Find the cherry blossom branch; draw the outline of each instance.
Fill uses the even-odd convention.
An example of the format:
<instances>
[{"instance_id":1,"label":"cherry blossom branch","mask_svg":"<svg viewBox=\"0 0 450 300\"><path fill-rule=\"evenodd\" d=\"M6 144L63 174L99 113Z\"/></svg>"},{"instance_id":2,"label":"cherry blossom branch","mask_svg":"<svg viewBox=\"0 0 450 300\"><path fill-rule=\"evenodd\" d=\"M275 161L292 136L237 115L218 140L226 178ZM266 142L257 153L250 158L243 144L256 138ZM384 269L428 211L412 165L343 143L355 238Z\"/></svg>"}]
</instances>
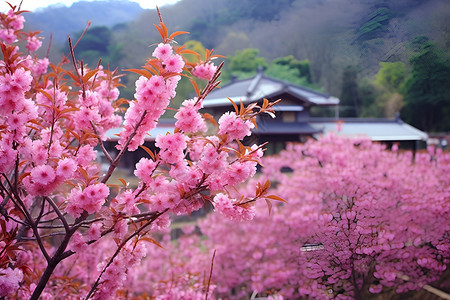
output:
<instances>
[{"instance_id":1,"label":"cherry blossom branch","mask_svg":"<svg viewBox=\"0 0 450 300\"><path fill-rule=\"evenodd\" d=\"M123 147L122 149L111 164L107 172L104 176L101 181L101 183L106 183L111 176L113 172L117 166L120 160L124 154L127 150L128 145L129 145L136 134L137 130L144 120L145 117L147 113L145 110L140 119L136 125L133 131L130 135Z\"/></svg>"},{"instance_id":2,"label":"cherry blossom branch","mask_svg":"<svg viewBox=\"0 0 450 300\"><path fill-rule=\"evenodd\" d=\"M43 217L45 206L45 204L44 200L45 202L44 198L42 201L42 205L40 206L40 210L38 215L36 219L36 223L39 224L42 217Z\"/></svg>"},{"instance_id":3,"label":"cherry blossom branch","mask_svg":"<svg viewBox=\"0 0 450 300\"><path fill-rule=\"evenodd\" d=\"M218 67L216 71L211 79L207 84L200 94L194 106L196 105L203 99L213 90L221 83L221 81L217 81L221 74L221 70L224 64L223 60Z\"/></svg>"},{"instance_id":4,"label":"cherry blossom branch","mask_svg":"<svg viewBox=\"0 0 450 300\"><path fill-rule=\"evenodd\" d=\"M64 232L52 232L54 233L44 234L46 235L41 235L41 238L53 237L54 236L66 235L66 233ZM36 238L34 237L23 237L20 239L25 240L36 240Z\"/></svg>"},{"instance_id":5,"label":"cherry blossom branch","mask_svg":"<svg viewBox=\"0 0 450 300\"><path fill-rule=\"evenodd\" d=\"M30 228L32 229L35 236L40 249L44 256L47 261L49 261L50 257L47 252L40 237L39 230L38 232L37 225L21 200L18 194L17 195L13 189L12 192L16 198L15 201L11 194L10 193L11 200L15 203L17 208L22 207L21 212L23 213L26 220L29 225ZM7 182L10 187L13 188L13 187L11 183L5 174L1 173ZM1 183L2 189L3 189L9 192L5 187Z\"/></svg>"},{"instance_id":6,"label":"cherry blossom branch","mask_svg":"<svg viewBox=\"0 0 450 300\"><path fill-rule=\"evenodd\" d=\"M96 126L95 125L91 120L90 122L92 127L96 135L101 149L105 156L109 162L110 164L114 161L106 149L103 142L100 137Z\"/></svg>"},{"instance_id":7,"label":"cherry blossom branch","mask_svg":"<svg viewBox=\"0 0 450 300\"><path fill-rule=\"evenodd\" d=\"M48 197L44 197L44 198L52 207L55 212L58 216L62 223L65 229L65 230L67 234L70 230L69 226L66 219L65 218L62 214L58 207L57 206L53 201L53 200Z\"/></svg>"},{"instance_id":8,"label":"cherry blossom branch","mask_svg":"<svg viewBox=\"0 0 450 300\"><path fill-rule=\"evenodd\" d=\"M38 300L40 296L52 274L57 265L64 259L68 257L65 252L64 252L72 236L76 231L78 227L73 226L70 231L66 233L63 240L57 249L54 253L52 257L47 260L48 264L41 277L30 299L31 300ZM81 223L80 219L88 217L84 212L75 222ZM39 239L38 242L39 244Z\"/></svg>"},{"instance_id":9,"label":"cherry blossom branch","mask_svg":"<svg viewBox=\"0 0 450 300\"><path fill-rule=\"evenodd\" d=\"M140 234L144 229L150 225L160 216L167 212L169 210L168 208L163 211L159 213L155 214L153 218L149 220L137 230L120 243L117 249L104 268L91 288L91 289L85 299L86 300L90 298L91 296L95 291L98 285L103 274L106 270L113 262L113 261L117 256L128 241Z\"/></svg>"},{"instance_id":10,"label":"cherry blossom branch","mask_svg":"<svg viewBox=\"0 0 450 300\"><path fill-rule=\"evenodd\" d=\"M208 297L210 286L212 275L214 263L215 256L216 254L216 250L214 250L213 256L211 262L211 266L209 275L208 280L206 292L205 296L205 300L209 299L208 298Z\"/></svg>"},{"instance_id":11,"label":"cherry blossom branch","mask_svg":"<svg viewBox=\"0 0 450 300\"><path fill-rule=\"evenodd\" d=\"M71 55L75 70L76 73L80 81L80 83L82 90L82 96L84 100L85 98L85 87L83 79L79 72L77 64L75 57L74 51L74 47L72 46L72 42L69 34L68 39L69 47L70 51L70 55ZM82 63L81 66L82 68Z\"/></svg>"},{"instance_id":12,"label":"cherry blossom branch","mask_svg":"<svg viewBox=\"0 0 450 300\"><path fill-rule=\"evenodd\" d=\"M29 228L29 224L26 223L19 220L15 218L10 215L6 217L8 217L8 218L19 224L20 224L25 227Z\"/></svg>"}]
</instances>

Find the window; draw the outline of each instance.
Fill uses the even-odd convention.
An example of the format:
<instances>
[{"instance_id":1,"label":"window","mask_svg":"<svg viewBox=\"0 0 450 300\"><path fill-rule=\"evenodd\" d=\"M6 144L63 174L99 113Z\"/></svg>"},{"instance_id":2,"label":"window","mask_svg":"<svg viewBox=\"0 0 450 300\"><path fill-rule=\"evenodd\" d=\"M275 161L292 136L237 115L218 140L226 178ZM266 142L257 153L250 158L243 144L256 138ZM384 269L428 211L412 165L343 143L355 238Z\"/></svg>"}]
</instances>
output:
<instances>
[{"instance_id":1,"label":"window","mask_svg":"<svg viewBox=\"0 0 450 300\"><path fill-rule=\"evenodd\" d=\"M282 121L286 123L296 122L296 112L288 111L284 111L286 112L282 112Z\"/></svg>"}]
</instances>

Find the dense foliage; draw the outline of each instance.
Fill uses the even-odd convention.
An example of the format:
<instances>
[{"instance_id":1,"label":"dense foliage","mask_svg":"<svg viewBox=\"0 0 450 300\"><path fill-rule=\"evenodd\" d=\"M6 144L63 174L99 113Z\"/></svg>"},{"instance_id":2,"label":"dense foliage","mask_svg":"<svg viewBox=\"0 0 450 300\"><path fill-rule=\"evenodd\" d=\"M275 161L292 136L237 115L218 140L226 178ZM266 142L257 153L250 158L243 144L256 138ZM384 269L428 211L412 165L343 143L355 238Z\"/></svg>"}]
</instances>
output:
<instances>
[{"instance_id":1,"label":"dense foliage","mask_svg":"<svg viewBox=\"0 0 450 300\"><path fill-rule=\"evenodd\" d=\"M214 249L216 253L212 278L217 295L234 299L248 299L253 291L263 294L275 294L288 299L310 298L316 299L377 299L376 294L382 293L382 299L390 298L395 293L401 294L413 290L418 290L439 279L450 264L450 178L448 174L450 166L450 154L430 148L428 152L417 153L414 159L412 153L385 149L384 145L365 140L355 140L339 138L331 135L303 144L293 144L278 155L264 158L263 176L257 180L273 179L273 191L289 202L273 206L269 216L266 206L257 206L257 216L250 222L238 224L214 213L200 222L199 227L207 239L201 242L196 235L185 235L180 242L180 247L171 248L174 254L182 251L186 256L192 249L184 245L198 244L209 250L203 253L192 252L193 257L205 265L210 263ZM195 272L191 265L186 265L183 274ZM448 272L442 288L449 290ZM248 185L248 191L252 191L252 184Z\"/></svg>"},{"instance_id":2,"label":"dense foliage","mask_svg":"<svg viewBox=\"0 0 450 300\"><path fill-rule=\"evenodd\" d=\"M23 12L12 6L6 14L0 14L0 44L2 56L0 69L0 298L17 299L59 298L68 299L91 298L100 299L123 298L126 280L135 274L133 270L147 254L146 246L155 247L160 245L152 236L170 226L170 215L188 215L207 205L214 205L216 211L236 220L251 220L255 215L255 200L282 200L267 193L269 182L256 187L254 195L249 197L240 194L236 186L256 174L256 168L263 154L261 145L243 146L240 142L256 124L255 118L261 113L273 114L273 104L266 100L262 105L236 106L235 112L225 113L217 122L200 112L204 98L219 84L220 68L210 62L215 57L209 49L203 57L193 51L174 43L174 39L185 32L169 33L158 11L160 22L155 26L163 41L153 46L151 56L141 68L127 70L140 75L135 84L134 100L119 98L120 75L99 65L88 66L75 58L74 47L78 46L69 37L70 59L64 56L58 64L51 64L47 58L39 59L36 52L42 43L37 32L25 32ZM122 179L123 186L108 183L125 152L141 147L149 154L137 163L134 172L139 181L138 187L131 187ZM176 110L175 132L156 136L157 150L152 151L142 145L149 131L155 128L159 119L168 107ZM184 101L180 107L169 107L181 76L200 79L208 82L202 91L192 79L196 97ZM107 151L104 144L108 137L108 129L121 127L116 157ZM175 296L170 288L151 291L153 295L181 298L184 291ZM97 162L97 151L102 151L108 162L108 169L104 174ZM209 280L205 280L196 292L207 297L212 291ZM214 134L207 134L209 122L217 129ZM130 290L138 296L141 290ZM189 53L191 62L184 58Z\"/></svg>"}]
</instances>

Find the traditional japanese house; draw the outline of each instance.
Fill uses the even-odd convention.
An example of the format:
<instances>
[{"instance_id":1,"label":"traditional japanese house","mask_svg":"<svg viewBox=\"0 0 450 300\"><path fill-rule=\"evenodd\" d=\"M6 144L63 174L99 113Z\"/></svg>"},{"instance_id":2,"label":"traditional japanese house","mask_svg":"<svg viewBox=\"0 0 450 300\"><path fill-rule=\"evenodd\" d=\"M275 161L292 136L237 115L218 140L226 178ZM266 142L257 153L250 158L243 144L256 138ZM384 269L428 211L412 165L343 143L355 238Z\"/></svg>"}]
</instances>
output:
<instances>
[{"instance_id":1,"label":"traditional japanese house","mask_svg":"<svg viewBox=\"0 0 450 300\"><path fill-rule=\"evenodd\" d=\"M227 111L234 110L230 99L238 104L241 100L245 106L253 102L262 103L263 99L273 100L282 99L275 107L276 115L274 119L267 115L259 116L257 122L257 128L253 130L252 137L245 142L259 144L269 141L268 148L268 153L279 152L287 142L300 142L309 137L314 137L331 132L341 135L352 136L365 136L377 141L392 143L397 142L410 143L409 147L414 149L419 141L426 141L427 134L403 122L399 117L390 119L339 118L338 111L339 99L333 96L272 78L265 75L260 71L256 76L246 79L233 81L210 93L204 102L204 107L217 117ZM335 109L334 118L323 118L313 117L311 110L313 109L322 108Z\"/></svg>"}]
</instances>

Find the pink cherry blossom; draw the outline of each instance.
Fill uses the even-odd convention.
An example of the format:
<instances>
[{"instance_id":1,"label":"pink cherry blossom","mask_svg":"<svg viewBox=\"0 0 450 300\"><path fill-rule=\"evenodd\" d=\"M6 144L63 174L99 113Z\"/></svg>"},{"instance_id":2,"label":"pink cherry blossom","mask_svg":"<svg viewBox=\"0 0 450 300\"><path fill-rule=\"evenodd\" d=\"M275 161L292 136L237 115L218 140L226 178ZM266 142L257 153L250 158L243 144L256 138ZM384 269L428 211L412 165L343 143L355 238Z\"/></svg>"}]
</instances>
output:
<instances>
[{"instance_id":1,"label":"pink cherry blossom","mask_svg":"<svg viewBox=\"0 0 450 300\"><path fill-rule=\"evenodd\" d=\"M55 170L50 166L46 165L42 165L36 167L32 169L31 173L31 177L33 181L33 182L38 183L43 185L47 185L54 181L56 176Z\"/></svg>"},{"instance_id":2,"label":"pink cherry blossom","mask_svg":"<svg viewBox=\"0 0 450 300\"><path fill-rule=\"evenodd\" d=\"M34 52L41 47L42 43L36 36L31 36L33 37L28 37L27 42L26 48L27 48L29 52Z\"/></svg>"},{"instance_id":3,"label":"pink cherry blossom","mask_svg":"<svg viewBox=\"0 0 450 300\"><path fill-rule=\"evenodd\" d=\"M245 121L240 118L233 112L228 112L221 116L219 120L219 134L228 134L230 139L241 139L251 134L250 130L254 127L253 123L249 121Z\"/></svg>"},{"instance_id":4,"label":"pink cherry blossom","mask_svg":"<svg viewBox=\"0 0 450 300\"><path fill-rule=\"evenodd\" d=\"M168 44L160 43L154 51L152 55L160 60L165 61L171 56L173 52L172 47Z\"/></svg>"},{"instance_id":5,"label":"pink cherry blossom","mask_svg":"<svg viewBox=\"0 0 450 300\"><path fill-rule=\"evenodd\" d=\"M192 73L193 73L193 75L201 79L208 80L210 80L213 76L215 73L218 67L211 63L204 63L206 64L202 64L195 66L195 67Z\"/></svg>"}]
</instances>

